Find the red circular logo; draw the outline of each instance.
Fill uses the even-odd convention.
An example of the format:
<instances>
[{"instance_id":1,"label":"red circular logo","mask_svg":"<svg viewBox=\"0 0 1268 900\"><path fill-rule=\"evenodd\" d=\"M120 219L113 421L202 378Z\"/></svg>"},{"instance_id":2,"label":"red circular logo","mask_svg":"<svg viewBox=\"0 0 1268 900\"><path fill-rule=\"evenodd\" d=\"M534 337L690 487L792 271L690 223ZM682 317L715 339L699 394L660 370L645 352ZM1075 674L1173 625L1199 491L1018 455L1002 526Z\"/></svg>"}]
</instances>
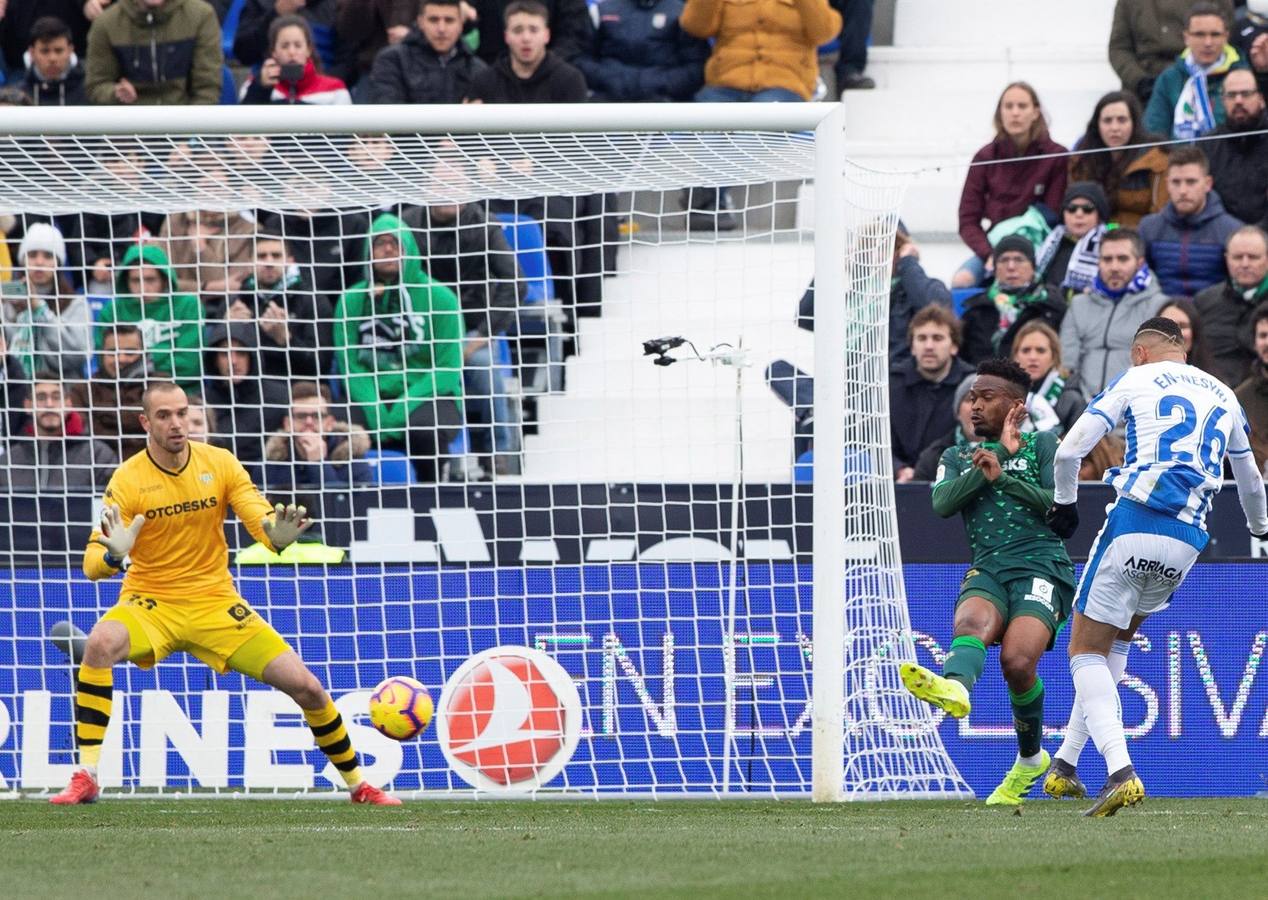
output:
<instances>
[{"instance_id":1,"label":"red circular logo","mask_svg":"<svg viewBox=\"0 0 1268 900\"><path fill-rule=\"evenodd\" d=\"M532 790L543 786L561 772L575 750L580 731L580 700L575 686L566 672L544 652L524 647L499 647L481 652L464 663L448 681L441 695L436 734L450 766L473 787L488 790Z\"/></svg>"}]
</instances>

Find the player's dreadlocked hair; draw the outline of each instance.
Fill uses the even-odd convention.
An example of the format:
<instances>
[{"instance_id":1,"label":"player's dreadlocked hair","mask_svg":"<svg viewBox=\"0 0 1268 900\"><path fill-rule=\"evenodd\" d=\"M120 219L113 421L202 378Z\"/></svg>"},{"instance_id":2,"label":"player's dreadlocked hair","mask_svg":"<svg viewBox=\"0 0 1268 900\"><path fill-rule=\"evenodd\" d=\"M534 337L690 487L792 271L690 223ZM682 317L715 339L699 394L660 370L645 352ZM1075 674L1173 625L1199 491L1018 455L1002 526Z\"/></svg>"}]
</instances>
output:
<instances>
[{"instance_id":1,"label":"player's dreadlocked hair","mask_svg":"<svg viewBox=\"0 0 1268 900\"><path fill-rule=\"evenodd\" d=\"M987 375L996 377L1008 382L1015 387L1019 397L1025 398L1030 390L1031 380L1026 371L1013 361L1005 358L995 358L981 361L976 370L978 375Z\"/></svg>"}]
</instances>

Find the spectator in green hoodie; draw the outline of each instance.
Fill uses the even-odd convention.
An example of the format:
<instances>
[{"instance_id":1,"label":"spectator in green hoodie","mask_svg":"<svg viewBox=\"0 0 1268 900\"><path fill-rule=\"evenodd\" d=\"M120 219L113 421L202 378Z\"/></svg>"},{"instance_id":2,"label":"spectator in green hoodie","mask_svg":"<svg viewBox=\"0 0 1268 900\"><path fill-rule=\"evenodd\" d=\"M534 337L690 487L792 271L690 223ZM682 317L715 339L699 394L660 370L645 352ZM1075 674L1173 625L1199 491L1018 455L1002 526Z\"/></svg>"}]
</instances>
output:
<instances>
[{"instance_id":1,"label":"spectator in green hoodie","mask_svg":"<svg viewBox=\"0 0 1268 900\"><path fill-rule=\"evenodd\" d=\"M383 213L373 221L367 251L367 276L342 295L335 308L334 340L339 370L346 376L349 399L380 448L404 450L411 459L421 482L434 483L442 473L440 459L462 421L457 402L461 396L464 326L458 297L449 289L431 279L422 268L418 246L410 230L395 216Z\"/></svg>"},{"instance_id":2,"label":"spectator in green hoodie","mask_svg":"<svg viewBox=\"0 0 1268 900\"><path fill-rule=\"evenodd\" d=\"M116 271L114 299L101 310L93 340L97 350L101 350L104 336L114 323L134 323L140 327L149 362L157 373L168 375L183 386L198 387L202 377L200 338L202 311L201 303L195 295L175 292L176 276L163 249L153 244L133 244L125 253Z\"/></svg>"}]
</instances>

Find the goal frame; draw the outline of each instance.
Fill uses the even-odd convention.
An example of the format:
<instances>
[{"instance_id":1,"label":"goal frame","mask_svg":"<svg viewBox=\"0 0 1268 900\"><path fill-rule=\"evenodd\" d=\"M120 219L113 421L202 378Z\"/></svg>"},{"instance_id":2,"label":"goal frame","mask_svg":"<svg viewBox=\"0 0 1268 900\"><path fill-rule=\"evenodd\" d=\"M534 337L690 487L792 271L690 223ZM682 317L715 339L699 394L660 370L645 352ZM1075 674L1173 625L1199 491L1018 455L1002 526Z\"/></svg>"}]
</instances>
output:
<instances>
[{"instance_id":1,"label":"goal frame","mask_svg":"<svg viewBox=\"0 0 1268 900\"><path fill-rule=\"evenodd\" d=\"M845 560L859 555L847 552L845 521L845 422L847 244L845 110L841 103L701 104L448 105L384 105L337 107L254 107L16 108L6 111L4 132L13 137L148 136L198 134L328 135L481 133L486 134L537 133L774 131L814 133L814 254L816 305L814 364L817 398L814 421L813 542L815 558L837 563L815 567L812 589L814 644L835 650L812 654L812 800L830 803L844 799L844 730ZM893 485L883 488L888 510L890 536L898 533ZM889 559L900 562L897 546Z\"/></svg>"}]
</instances>

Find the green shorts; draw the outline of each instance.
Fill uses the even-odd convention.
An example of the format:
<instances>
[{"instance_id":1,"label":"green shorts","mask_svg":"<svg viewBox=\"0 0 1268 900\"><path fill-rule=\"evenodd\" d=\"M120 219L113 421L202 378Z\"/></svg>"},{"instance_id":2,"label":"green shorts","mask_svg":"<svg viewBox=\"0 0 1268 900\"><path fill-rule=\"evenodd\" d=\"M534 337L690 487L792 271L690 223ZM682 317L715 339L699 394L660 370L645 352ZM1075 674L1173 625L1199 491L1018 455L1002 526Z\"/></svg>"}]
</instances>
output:
<instances>
[{"instance_id":1,"label":"green shorts","mask_svg":"<svg viewBox=\"0 0 1268 900\"><path fill-rule=\"evenodd\" d=\"M1074 585L1040 576L1029 576L1004 580L997 577L987 569L973 566L966 573L961 584L957 606L969 597L978 596L988 600L1000 613L1006 625L1021 617L1037 618L1049 626L1052 636L1047 647L1052 648L1057 633L1070 614L1075 592Z\"/></svg>"}]
</instances>

